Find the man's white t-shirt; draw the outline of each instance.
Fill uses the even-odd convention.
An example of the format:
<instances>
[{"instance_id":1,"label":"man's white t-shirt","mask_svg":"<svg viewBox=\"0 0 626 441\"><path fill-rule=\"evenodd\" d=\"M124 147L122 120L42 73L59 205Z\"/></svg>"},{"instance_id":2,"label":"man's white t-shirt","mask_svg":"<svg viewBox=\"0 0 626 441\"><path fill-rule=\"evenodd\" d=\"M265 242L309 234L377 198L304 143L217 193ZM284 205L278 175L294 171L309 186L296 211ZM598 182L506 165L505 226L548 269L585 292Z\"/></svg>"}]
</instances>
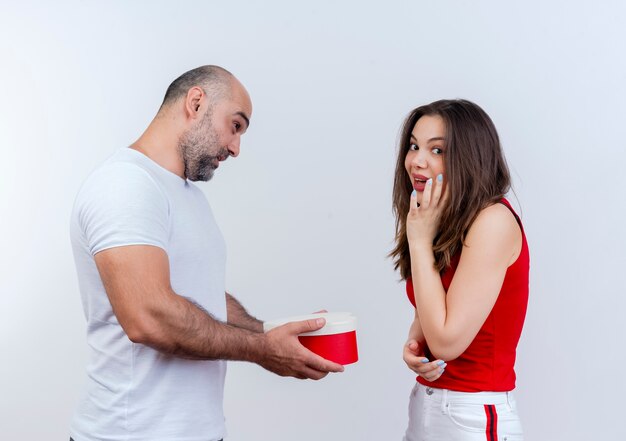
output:
<instances>
[{"instance_id":1,"label":"man's white t-shirt","mask_svg":"<svg viewBox=\"0 0 626 441\"><path fill-rule=\"evenodd\" d=\"M75 441L199 441L217 440L224 437L223 393L226 361L200 361L178 358L130 341L115 317L93 258L99 252L116 246L149 245L164 249L169 258L171 285L176 294L190 298L217 319L226 322L225 277L226 248L223 237L216 223L206 197L195 185L163 168L144 155L130 148L124 148L117 152L89 176L77 195L71 219L71 237L87 329L88 358L86 390L78 405L71 425L70 434Z\"/></svg>"}]
</instances>

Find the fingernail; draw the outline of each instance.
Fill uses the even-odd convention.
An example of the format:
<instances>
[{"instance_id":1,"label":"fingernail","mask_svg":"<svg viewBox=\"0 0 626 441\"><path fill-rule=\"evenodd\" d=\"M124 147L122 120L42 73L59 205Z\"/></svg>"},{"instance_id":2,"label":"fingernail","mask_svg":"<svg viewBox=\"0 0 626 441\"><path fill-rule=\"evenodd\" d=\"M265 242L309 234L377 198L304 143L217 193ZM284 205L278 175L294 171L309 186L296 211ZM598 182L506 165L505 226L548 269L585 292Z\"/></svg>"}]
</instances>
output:
<instances>
[{"instance_id":1,"label":"fingernail","mask_svg":"<svg viewBox=\"0 0 626 441\"><path fill-rule=\"evenodd\" d=\"M430 361L428 360L430 359L424 358L420 361L423 363L427 363Z\"/></svg>"},{"instance_id":2,"label":"fingernail","mask_svg":"<svg viewBox=\"0 0 626 441\"><path fill-rule=\"evenodd\" d=\"M325 322L325 320L320 318L316 319L316 324L319 326L323 326Z\"/></svg>"},{"instance_id":3,"label":"fingernail","mask_svg":"<svg viewBox=\"0 0 626 441\"><path fill-rule=\"evenodd\" d=\"M443 175L441 174L440 173L437 177L437 181L440 182L442 182L443 178Z\"/></svg>"},{"instance_id":4,"label":"fingernail","mask_svg":"<svg viewBox=\"0 0 626 441\"><path fill-rule=\"evenodd\" d=\"M445 368L440 368L440 373L443 373L445 370Z\"/></svg>"},{"instance_id":5,"label":"fingernail","mask_svg":"<svg viewBox=\"0 0 626 441\"><path fill-rule=\"evenodd\" d=\"M442 360L438 360L440 361L437 361L437 365L440 366L444 365L446 363Z\"/></svg>"},{"instance_id":6,"label":"fingernail","mask_svg":"<svg viewBox=\"0 0 626 441\"><path fill-rule=\"evenodd\" d=\"M415 197L416 195L416 190L414 189L411 194L412 197Z\"/></svg>"},{"instance_id":7,"label":"fingernail","mask_svg":"<svg viewBox=\"0 0 626 441\"><path fill-rule=\"evenodd\" d=\"M427 181L427 185L432 185L432 178L429 178Z\"/></svg>"}]
</instances>

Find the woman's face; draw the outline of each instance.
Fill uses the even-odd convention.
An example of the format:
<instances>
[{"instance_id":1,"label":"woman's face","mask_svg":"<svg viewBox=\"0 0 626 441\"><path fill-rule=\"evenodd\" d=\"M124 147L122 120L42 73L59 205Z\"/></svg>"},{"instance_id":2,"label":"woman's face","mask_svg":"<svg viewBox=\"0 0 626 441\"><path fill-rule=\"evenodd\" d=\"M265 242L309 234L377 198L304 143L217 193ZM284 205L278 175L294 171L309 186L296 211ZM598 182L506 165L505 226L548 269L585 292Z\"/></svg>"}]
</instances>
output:
<instances>
[{"instance_id":1,"label":"woman's face","mask_svg":"<svg viewBox=\"0 0 626 441\"><path fill-rule=\"evenodd\" d=\"M405 162L405 167L413 186L417 193L417 202L421 203L426 182L429 178L435 180L439 174L444 174L445 134L445 125L443 119L437 115L430 116L426 115L419 118L412 131L409 149L406 155ZM445 189L445 178L444 180L444 191Z\"/></svg>"}]
</instances>

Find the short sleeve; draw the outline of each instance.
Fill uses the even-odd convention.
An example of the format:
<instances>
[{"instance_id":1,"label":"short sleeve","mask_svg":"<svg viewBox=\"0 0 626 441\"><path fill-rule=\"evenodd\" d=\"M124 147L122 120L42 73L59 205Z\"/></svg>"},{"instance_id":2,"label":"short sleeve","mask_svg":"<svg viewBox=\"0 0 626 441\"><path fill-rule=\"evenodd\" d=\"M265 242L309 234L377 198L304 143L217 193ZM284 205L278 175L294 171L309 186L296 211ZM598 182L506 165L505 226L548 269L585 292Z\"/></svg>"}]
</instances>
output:
<instances>
[{"instance_id":1,"label":"short sleeve","mask_svg":"<svg viewBox=\"0 0 626 441\"><path fill-rule=\"evenodd\" d=\"M166 195L148 172L137 165L121 162L109 164L94 172L85 183L78 195L75 206L77 213L79 226L91 254L115 247L133 245L151 245L167 249L169 225L169 205Z\"/></svg>"}]
</instances>

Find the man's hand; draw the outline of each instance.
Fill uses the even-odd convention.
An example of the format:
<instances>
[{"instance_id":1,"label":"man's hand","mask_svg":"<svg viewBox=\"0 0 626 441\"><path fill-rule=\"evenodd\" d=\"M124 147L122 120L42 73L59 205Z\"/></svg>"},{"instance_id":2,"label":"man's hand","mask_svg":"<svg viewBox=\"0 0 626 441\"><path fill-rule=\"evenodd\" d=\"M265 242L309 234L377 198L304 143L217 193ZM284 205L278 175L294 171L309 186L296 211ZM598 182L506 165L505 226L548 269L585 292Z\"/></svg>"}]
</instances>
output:
<instances>
[{"instance_id":1,"label":"man's hand","mask_svg":"<svg viewBox=\"0 0 626 441\"><path fill-rule=\"evenodd\" d=\"M299 334L318 330L324 326L326 320L319 318L296 322L291 322L268 331L265 335L266 349L263 356L257 363L264 368L281 376L290 376L301 379L311 379L318 380L325 377L330 372L343 372L343 366L325 359L305 348L298 339Z\"/></svg>"},{"instance_id":2,"label":"man's hand","mask_svg":"<svg viewBox=\"0 0 626 441\"><path fill-rule=\"evenodd\" d=\"M446 364L443 360L436 360L431 362L424 356L424 352L417 341L411 338L404 346L403 351L403 358L408 367L415 372L421 377L428 381L435 381L442 375L445 370Z\"/></svg>"}]
</instances>

